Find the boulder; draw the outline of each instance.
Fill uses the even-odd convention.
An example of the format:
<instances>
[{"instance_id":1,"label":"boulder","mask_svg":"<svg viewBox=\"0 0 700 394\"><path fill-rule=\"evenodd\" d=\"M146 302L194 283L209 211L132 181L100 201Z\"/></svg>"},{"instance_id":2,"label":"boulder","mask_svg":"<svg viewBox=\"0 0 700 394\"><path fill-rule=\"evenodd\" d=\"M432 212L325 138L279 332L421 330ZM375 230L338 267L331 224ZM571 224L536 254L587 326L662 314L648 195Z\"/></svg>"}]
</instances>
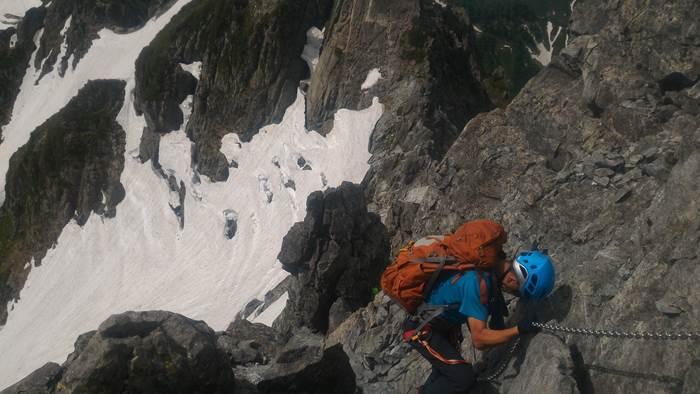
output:
<instances>
[{"instance_id":1,"label":"boulder","mask_svg":"<svg viewBox=\"0 0 700 394\"><path fill-rule=\"evenodd\" d=\"M100 325L97 331L77 342L75 351L62 366L63 372L59 381L52 386L51 392L60 393L87 392L120 393L127 392L228 393L234 389L234 377L225 355L216 346L217 336L204 322L192 320L174 313L162 311L128 312L112 316Z\"/></svg>"},{"instance_id":2,"label":"boulder","mask_svg":"<svg viewBox=\"0 0 700 394\"><path fill-rule=\"evenodd\" d=\"M49 362L12 386L2 390L1 394L39 394L50 393L52 389L60 378L63 371L61 366L53 362Z\"/></svg>"},{"instance_id":3,"label":"boulder","mask_svg":"<svg viewBox=\"0 0 700 394\"><path fill-rule=\"evenodd\" d=\"M330 331L350 313L370 302L373 296L372 289L379 285L379 277L388 261L388 236L377 215L367 212L362 187L345 182L337 188L311 194L307 201L307 215L303 222L296 223L285 237L278 257L284 268L293 275L289 290L290 302L275 323L275 327L288 334L298 327L304 326L323 333Z\"/></svg>"}]
</instances>

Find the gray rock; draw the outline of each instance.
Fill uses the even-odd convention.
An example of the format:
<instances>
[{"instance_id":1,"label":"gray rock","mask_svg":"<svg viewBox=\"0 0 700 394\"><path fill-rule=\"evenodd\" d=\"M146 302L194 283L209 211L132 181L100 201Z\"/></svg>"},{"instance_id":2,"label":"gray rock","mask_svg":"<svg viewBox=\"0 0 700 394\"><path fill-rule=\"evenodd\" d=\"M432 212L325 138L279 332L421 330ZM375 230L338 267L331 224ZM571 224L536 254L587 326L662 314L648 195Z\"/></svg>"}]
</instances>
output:
<instances>
[{"instance_id":1,"label":"gray rock","mask_svg":"<svg viewBox=\"0 0 700 394\"><path fill-rule=\"evenodd\" d=\"M217 334L217 346L226 353L231 366L247 365L255 363L260 364L267 364L276 356L283 344L282 338L276 331L269 327L258 323L252 323L246 320L239 319L232 322L224 332Z\"/></svg>"},{"instance_id":2,"label":"gray rock","mask_svg":"<svg viewBox=\"0 0 700 394\"><path fill-rule=\"evenodd\" d=\"M52 389L60 378L63 370L61 366L53 362L49 362L26 377L17 383L1 391L2 394L47 394L52 392Z\"/></svg>"},{"instance_id":3,"label":"gray rock","mask_svg":"<svg viewBox=\"0 0 700 394\"><path fill-rule=\"evenodd\" d=\"M304 338L301 343L296 343L293 337L291 342L295 342L293 345L288 345L273 365L265 373L262 380L256 386L261 393L294 393L323 394L328 393L351 394L356 392L355 376L349 364L347 356L340 345L324 348L314 344L314 339Z\"/></svg>"},{"instance_id":4,"label":"gray rock","mask_svg":"<svg viewBox=\"0 0 700 394\"><path fill-rule=\"evenodd\" d=\"M633 166L635 165L644 159L644 156L641 154L633 154L635 155L631 155L629 159L629 163Z\"/></svg>"},{"instance_id":5,"label":"gray rock","mask_svg":"<svg viewBox=\"0 0 700 394\"><path fill-rule=\"evenodd\" d=\"M503 393L580 393L575 377L575 366L568 346L559 339L551 335L541 334L536 336L528 343L528 347L541 349L536 352L528 351L519 366L515 369L515 361L504 374L503 385L499 391Z\"/></svg>"},{"instance_id":6,"label":"gray rock","mask_svg":"<svg viewBox=\"0 0 700 394\"><path fill-rule=\"evenodd\" d=\"M639 168L635 168L623 174L623 177L620 182L624 184L625 184L632 181L637 180L643 176L643 171Z\"/></svg>"},{"instance_id":7,"label":"gray rock","mask_svg":"<svg viewBox=\"0 0 700 394\"><path fill-rule=\"evenodd\" d=\"M223 212L225 221L224 230L224 236L229 239L233 239L238 229L238 216L236 212L232 209L228 209Z\"/></svg>"},{"instance_id":8,"label":"gray rock","mask_svg":"<svg viewBox=\"0 0 700 394\"><path fill-rule=\"evenodd\" d=\"M128 312L111 316L99 326L98 330L80 337L76 343L75 351L62 366L48 364L27 378L31 385L26 387L39 389L42 384L48 385L46 390L42 389L36 392L45 393L100 392L105 393L140 392L207 393L230 393L234 388L234 377L225 354L216 347L217 336L204 322L192 320L180 315L163 311L143 312Z\"/></svg>"},{"instance_id":9,"label":"gray rock","mask_svg":"<svg viewBox=\"0 0 700 394\"><path fill-rule=\"evenodd\" d=\"M692 394L697 393L700 386L700 361L694 361L691 366L691 368L686 375L684 381L682 394Z\"/></svg>"},{"instance_id":10,"label":"gray rock","mask_svg":"<svg viewBox=\"0 0 700 394\"><path fill-rule=\"evenodd\" d=\"M655 302L656 309L660 312L666 315L673 317L680 315L683 311L682 309L675 305L666 301L660 300Z\"/></svg>"},{"instance_id":11,"label":"gray rock","mask_svg":"<svg viewBox=\"0 0 700 394\"><path fill-rule=\"evenodd\" d=\"M367 212L362 187L345 182L340 187L310 194L307 203L307 215L303 222L296 223L284 238L278 259L293 276L289 290L290 300L275 324L282 332L291 333L296 327L305 326L321 332L327 332L331 323L329 315L332 305L336 305L333 311L333 324L337 324L337 319L367 304L372 298L372 288L376 286L388 258L388 236L377 215Z\"/></svg>"},{"instance_id":12,"label":"gray rock","mask_svg":"<svg viewBox=\"0 0 700 394\"><path fill-rule=\"evenodd\" d=\"M606 177L594 176L593 181L599 185L603 186L603 187L607 186L610 182L610 178Z\"/></svg>"},{"instance_id":13,"label":"gray rock","mask_svg":"<svg viewBox=\"0 0 700 394\"><path fill-rule=\"evenodd\" d=\"M660 150L656 147L652 147L648 148L642 152L642 156L648 161L652 161L656 158L659 151Z\"/></svg>"},{"instance_id":14,"label":"gray rock","mask_svg":"<svg viewBox=\"0 0 700 394\"><path fill-rule=\"evenodd\" d=\"M595 176L600 177L611 177L615 175L615 171L614 171L609 168L597 168L594 172Z\"/></svg>"},{"instance_id":15,"label":"gray rock","mask_svg":"<svg viewBox=\"0 0 700 394\"><path fill-rule=\"evenodd\" d=\"M632 189L627 187L623 187L616 192L614 196L614 202L618 203L622 202L628 198L632 193Z\"/></svg>"},{"instance_id":16,"label":"gray rock","mask_svg":"<svg viewBox=\"0 0 700 394\"><path fill-rule=\"evenodd\" d=\"M656 105L668 105L669 92L659 93L658 81L677 70L700 70L700 52L691 15L700 12L700 3L684 0L669 7L664 1L652 0L640 14L638 3L632 0L575 3L569 44L581 51L580 75L555 67L544 68L506 108L472 118L436 164L421 164L427 174L410 179L406 190L426 187L425 199L405 218L392 212L390 232L395 231L394 252L407 237L451 232L465 220L486 217L501 221L509 231L508 249L530 244L533 238L548 246L557 266L559 289L538 308L543 320L553 319L568 326L635 331L644 330L684 331L700 326L697 294L693 289L700 278L698 268L700 215L696 201L700 188L700 158L697 147L700 120L694 111L679 107L668 120L653 111ZM577 335L563 336L564 343L541 342L538 335L490 392L677 392L692 391L698 351L696 344L669 342L634 342L611 339L593 339ZM373 318L384 304L376 300L367 307L356 311L331 334L346 350L360 386L367 392L408 392L418 387L427 374L426 367L399 346L400 324L390 311L383 324L373 327ZM380 159L373 160L372 203L386 219L406 193L402 188L404 175L396 157L391 166ZM591 187L591 181L560 182L556 174L563 169L548 166L566 151L576 177L592 177L596 167L622 172L624 168L595 164L600 160L617 160L602 152L630 152L625 167L632 164L615 185L627 188L605 191ZM671 320L656 309L655 300L668 299L686 311ZM495 160L493 146L511 145L513 153ZM657 147L658 151L640 158L632 156L643 147ZM667 162L662 152L677 150L675 165ZM624 103L633 97L635 106L626 108ZM649 62L659 54L664 62ZM592 159L590 152L601 153Z\"/></svg>"}]
</instances>

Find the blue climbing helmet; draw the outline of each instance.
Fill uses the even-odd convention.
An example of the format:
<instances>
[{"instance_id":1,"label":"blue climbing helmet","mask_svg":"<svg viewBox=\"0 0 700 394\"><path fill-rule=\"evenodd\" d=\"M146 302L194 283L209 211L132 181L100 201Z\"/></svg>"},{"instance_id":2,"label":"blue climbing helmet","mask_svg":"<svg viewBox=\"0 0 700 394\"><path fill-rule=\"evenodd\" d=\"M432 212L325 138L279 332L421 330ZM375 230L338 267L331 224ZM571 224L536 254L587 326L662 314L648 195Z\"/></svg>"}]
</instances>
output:
<instances>
[{"instance_id":1,"label":"blue climbing helmet","mask_svg":"<svg viewBox=\"0 0 700 394\"><path fill-rule=\"evenodd\" d=\"M533 250L526 252L520 253L513 262L513 270L520 284L520 293L523 298L537 301L543 299L551 293L554 287L556 273L551 258L546 254L538 250Z\"/></svg>"}]
</instances>

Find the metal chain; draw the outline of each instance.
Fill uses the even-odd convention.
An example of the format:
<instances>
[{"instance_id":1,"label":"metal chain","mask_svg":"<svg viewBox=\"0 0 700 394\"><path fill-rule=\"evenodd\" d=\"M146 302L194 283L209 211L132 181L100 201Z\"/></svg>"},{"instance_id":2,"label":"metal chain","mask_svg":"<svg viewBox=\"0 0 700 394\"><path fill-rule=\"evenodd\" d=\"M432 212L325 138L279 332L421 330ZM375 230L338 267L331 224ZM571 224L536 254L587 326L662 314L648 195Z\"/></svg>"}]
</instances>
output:
<instances>
[{"instance_id":1,"label":"metal chain","mask_svg":"<svg viewBox=\"0 0 700 394\"><path fill-rule=\"evenodd\" d=\"M534 322L533 326L543 329L556 332L562 332L570 334L584 335L598 337L624 338L650 340L700 340L700 333L694 332L675 333L665 332L634 332L611 330L598 330L587 328L576 328L563 326L555 324L550 324ZM491 382L498 378L507 368L509 361L516 352L520 342L520 337L516 337L506 356L502 360L497 369L489 375L484 377L481 376L476 379L480 382Z\"/></svg>"},{"instance_id":2,"label":"metal chain","mask_svg":"<svg viewBox=\"0 0 700 394\"><path fill-rule=\"evenodd\" d=\"M500 364L496 370L491 374L485 377L478 376L477 381L482 382L491 382L498 378L506 369L510 360L517 350L520 342L520 337L516 337L513 342L513 343L506 356L502 359Z\"/></svg>"},{"instance_id":3,"label":"metal chain","mask_svg":"<svg viewBox=\"0 0 700 394\"><path fill-rule=\"evenodd\" d=\"M533 326L546 330L571 334L583 335L599 337L626 338L648 340L700 340L700 333L694 332L675 333L665 332L633 332L610 330L598 330L587 328L579 328L567 327L555 324L547 324L534 321Z\"/></svg>"}]
</instances>

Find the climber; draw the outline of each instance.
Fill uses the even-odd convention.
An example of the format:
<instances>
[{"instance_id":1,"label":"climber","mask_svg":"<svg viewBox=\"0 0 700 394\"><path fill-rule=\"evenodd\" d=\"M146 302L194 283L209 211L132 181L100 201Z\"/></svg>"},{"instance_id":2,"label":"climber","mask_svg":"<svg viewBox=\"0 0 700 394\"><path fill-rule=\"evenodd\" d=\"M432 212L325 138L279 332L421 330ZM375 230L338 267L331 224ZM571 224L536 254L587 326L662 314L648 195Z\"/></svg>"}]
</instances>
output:
<instances>
[{"instance_id":1,"label":"climber","mask_svg":"<svg viewBox=\"0 0 700 394\"><path fill-rule=\"evenodd\" d=\"M530 251L519 255L514 261L509 261L504 258L499 262L501 277L494 285L490 279L485 281L490 294L488 304L484 305L480 300L480 270L465 271L455 282L454 277L461 274L446 275L437 282L426 301L429 305L455 305L454 309L447 310L424 326L420 333L416 334L415 329L421 322L409 319L404 323L405 337L410 336L408 343L432 364L432 372L422 388L422 393L456 393L467 392L476 381L476 377L471 365L460 355L462 336L461 325L467 323L473 345L480 350L507 342L516 336L536 332L532 318L523 319L516 327L507 328L503 327L504 306L500 289L511 294L535 301L542 299L550 293L554 285L554 270L550 257L538 251ZM487 318L491 315L491 324L487 328Z\"/></svg>"},{"instance_id":2,"label":"climber","mask_svg":"<svg viewBox=\"0 0 700 394\"><path fill-rule=\"evenodd\" d=\"M502 246L507 242L507 234L501 225L490 220L482 219L464 223L453 234L425 237L401 249L394 263L388 266L382 275L381 284L385 293L409 312L410 316L404 324L403 339L431 363L433 369L423 388L423 393L452 393L465 392L477 381L472 367L460 354L462 325L466 323L475 349L483 349L504 343L517 336L537 331L532 318L523 318L516 327L505 328L504 319L508 314L502 291L530 300L537 301L547 296L554 287L555 273L551 258L545 253L535 250L518 254L514 260L508 260Z\"/></svg>"}]
</instances>

